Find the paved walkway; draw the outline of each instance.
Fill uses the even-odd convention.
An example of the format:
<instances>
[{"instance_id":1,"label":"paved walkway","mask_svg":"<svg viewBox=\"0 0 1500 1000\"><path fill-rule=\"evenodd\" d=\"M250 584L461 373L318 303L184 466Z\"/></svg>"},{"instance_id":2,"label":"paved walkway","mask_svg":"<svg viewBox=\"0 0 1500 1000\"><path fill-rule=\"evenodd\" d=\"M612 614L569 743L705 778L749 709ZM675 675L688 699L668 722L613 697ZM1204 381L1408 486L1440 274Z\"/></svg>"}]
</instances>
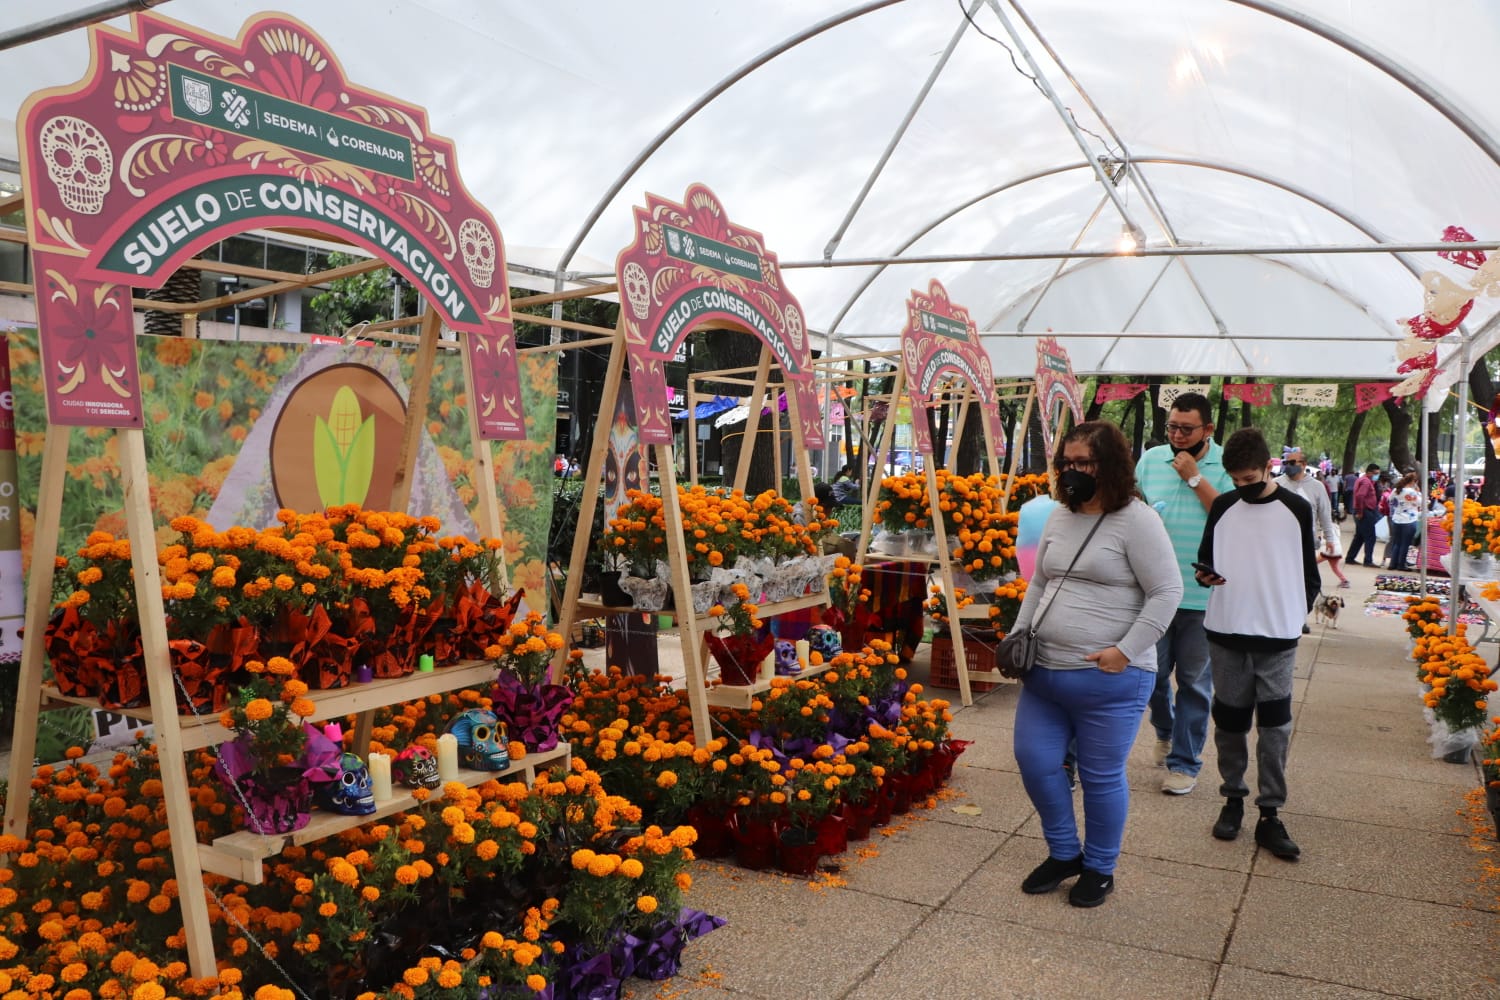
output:
<instances>
[{"instance_id":1,"label":"paved walkway","mask_svg":"<svg viewBox=\"0 0 1500 1000\"><path fill-rule=\"evenodd\" d=\"M1152 759L1153 731L1144 723L1128 769L1133 798L1114 894L1097 910L1072 909L1062 891L1038 898L1021 894L1018 882L1047 852L1010 749L1016 688L1004 687L955 712L955 734L976 742L961 759L942 802L842 857L842 874L816 883L699 861L690 904L727 917L729 924L690 946L681 976L666 984L633 983L635 997L893 1000L917 997L1158 998L1484 998L1500 996L1500 886L1478 884L1484 856L1470 844L1471 824L1460 815L1464 793L1477 784L1473 767L1432 760L1400 619L1363 617L1358 603L1373 585L1373 571L1356 566L1339 630L1316 629L1300 646L1285 822L1304 852L1300 863L1285 863L1255 848L1250 823L1237 842L1221 843L1208 834L1221 802L1211 744L1201 786L1183 798L1163 795ZM957 814L960 805L978 806L980 815Z\"/></svg>"}]
</instances>

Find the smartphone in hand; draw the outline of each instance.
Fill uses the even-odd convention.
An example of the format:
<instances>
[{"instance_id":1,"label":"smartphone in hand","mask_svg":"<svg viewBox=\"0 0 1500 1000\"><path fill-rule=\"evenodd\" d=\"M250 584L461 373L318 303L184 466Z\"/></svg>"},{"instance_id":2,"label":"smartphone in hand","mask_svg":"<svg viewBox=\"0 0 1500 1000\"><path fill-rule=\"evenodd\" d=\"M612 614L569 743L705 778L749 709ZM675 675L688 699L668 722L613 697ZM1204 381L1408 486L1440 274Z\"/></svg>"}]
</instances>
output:
<instances>
[{"instance_id":1,"label":"smartphone in hand","mask_svg":"<svg viewBox=\"0 0 1500 1000\"><path fill-rule=\"evenodd\" d=\"M1211 565L1201 562L1193 562L1191 565L1196 571L1204 577L1222 583L1227 582L1227 579L1217 572Z\"/></svg>"}]
</instances>

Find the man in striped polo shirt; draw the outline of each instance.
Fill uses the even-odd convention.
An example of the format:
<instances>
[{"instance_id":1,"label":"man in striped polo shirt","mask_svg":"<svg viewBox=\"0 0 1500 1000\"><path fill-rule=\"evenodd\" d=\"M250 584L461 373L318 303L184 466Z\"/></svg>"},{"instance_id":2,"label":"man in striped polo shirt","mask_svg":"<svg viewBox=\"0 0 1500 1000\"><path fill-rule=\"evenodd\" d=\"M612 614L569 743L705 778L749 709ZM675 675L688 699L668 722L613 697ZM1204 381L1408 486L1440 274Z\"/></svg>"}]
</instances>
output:
<instances>
[{"instance_id":1,"label":"man in striped polo shirt","mask_svg":"<svg viewBox=\"0 0 1500 1000\"><path fill-rule=\"evenodd\" d=\"M1210 401L1200 393L1183 393L1172 402L1166 427L1169 444L1145 451L1136 467L1137 482L1147 501L1162 515L1184 583L1183 597L1170 627L1158 642L1156 687L1149 701L1149 717L1157 735L1156 764L1168 767L1161 789L1166 794L1184 795L1192 791L1202 765L1201 754L1207 736L1212 698L1212 681L1207 640L1203 624L1209 593L1197 584L1193 567L1211 506L1217 495L1231 487L1222 463L1222 450L1213 438ZM1171 681L1176 674L1175 699Z\"/></svg>"}]
</instances>

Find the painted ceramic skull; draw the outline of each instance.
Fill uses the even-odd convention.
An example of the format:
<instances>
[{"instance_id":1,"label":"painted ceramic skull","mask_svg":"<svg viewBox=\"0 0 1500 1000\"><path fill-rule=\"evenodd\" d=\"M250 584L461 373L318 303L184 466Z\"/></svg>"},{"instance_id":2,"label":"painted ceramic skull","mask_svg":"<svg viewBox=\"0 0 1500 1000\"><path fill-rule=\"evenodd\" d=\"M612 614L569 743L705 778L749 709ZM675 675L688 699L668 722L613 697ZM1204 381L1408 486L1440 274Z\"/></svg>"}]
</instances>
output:
<instances>
[{"instance_id":1,"label":"painted ceramic skull","mask_svg":"<svg viewBox=\"0 0 1500 1000\"><path fill-rule=\"evenodd\" d=\"M800 669L796 653L796 645L790 640L777 639L774 646L774 652L776 672L783 675L798 673Z\"/></svg>"},{"instance_id":2,"label":"painted ceramic skull","mask_svg":"<svg viewBox=\"0 0 1500 1000\"><path fill-rule=\"evenodd\" d=\"M819 652L825 664L842 652L841 637L837 631L825 625L818 625L809 630L807 637L811 651Z\"/></svg>"},{"instance_id":3,"label":"painted ceramic skull","mask_svg":"<svg viewBox=\"0 0 1500 1000\"><path fill-rule=\"evenodd\" d=\"M646 319L649 309L649 281L646 271L638 262L628 262L623 271L623 288L632 313L639 320Z\"/></svg>"},{"instance_id":4,"label":"painted ceramic skull","mask_svg":"<svg viewBox=\"0 0 1500 1000\"><path fill-rule=\"evenodd\" d=\"M333 780L316 785L315 798L319 806L330 811L346 815L367 815L373 813L376 808L373 796L371 777L365 764L357 755L347 752L340 754L338 774Z\"/></svg>"},{"instance_id":5,"label":"painted ceramic skull","mask_svg":"<svg viewBox=\"0 0 1500 1000\"><path fill-rule=\"evenodd\" d=\"M460 763L470 769L490 771L504 770L510 764L505 731L494 712L483 709L469 709L454 718L448 726L448 732L453 733L458 742Z\"/></svg>"},{"instance_id":6,"label":"painted ceramic skull","mask_svg":"<svg viewBox=\"0 0 1500 1000\"><path fill-rule=\"evenodd\" d=\"M478 219L470 218L463 222L459 231L459 241L463 258L472 280L477 287L490 288L496 263L496 242L488 227Z\"/></svg>"},{"instance_id":7,"label":"painted ceramic skull","mask_svg":"<svg viewBox=\"0 0 1500 1000\"><path fill-rule=\"evenodd\" d=\"M405 786L412 788L437 789L441 783L436 757L426 747L414 745L406 748L397 755L392 764L393 775Z\"/></svg>"},{"instance_id":8,"label":"painted ceramic skull","mask_svg":"<svg viewBox=\"0 0 1500 1000\"><path fill-rule=\"evenodd\" d=\"M113 167L113 156L105 138L96 128L84 120L70 116L58 116L47 122L40 133L40 148L50 179L57 188L62 204L72 211L89 215L99 214L110 187Z\"/></svg>"}]
</instances>

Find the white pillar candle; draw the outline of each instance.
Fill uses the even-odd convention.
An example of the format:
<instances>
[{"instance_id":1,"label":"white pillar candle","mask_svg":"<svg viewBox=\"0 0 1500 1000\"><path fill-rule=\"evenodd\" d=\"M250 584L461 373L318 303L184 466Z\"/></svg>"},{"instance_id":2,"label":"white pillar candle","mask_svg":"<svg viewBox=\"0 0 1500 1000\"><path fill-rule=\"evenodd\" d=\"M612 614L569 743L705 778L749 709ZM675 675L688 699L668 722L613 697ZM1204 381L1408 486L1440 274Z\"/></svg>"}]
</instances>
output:
<instances>
[{"instance_id":1,"label":"white pillar candle","mask_svg":"<svg viewBox=\"0 0 1500 1000\"><path fill-rule=\"evenodd\" d=\"M760 680L769 680L775 676L775 656L774 651L767 654L760 664L758 676Z\"/></svg>"},{"instance_id":2,"label":"white pillar candle","mask_svg":"<svg viewBox=\"0 0 1500 1000\"><path fill-rule=\"evenodd\" d=\"M800 669L806 669L809 663L810 653L810 642L805 639L798 639L795 644L796 655Z\"/></svg>"},{"instance_id":3,"label":"white pillar candle","mask_svg":"<svg viewBox=\"0 0 1500 1000\"><path fill-rule=\"evenodd\" d=\"M437 738L439 779L445 783L458 780L458 743L456 737L451 733L446 733Z\"/></svg>"},{"instance_id":4,"label":"white pillar candle","mask_svg":"<svg viewBox=\"0 0 1500 1000\"><path fill-rule=\"evenodd\" d=\"M389 801L393 796L392 785L391 762L390 756L379 752L370 752L368 762L368 769L370 773L372 785L372 790L375 801L380 802Z\"/></svg>"}]
</instances>

